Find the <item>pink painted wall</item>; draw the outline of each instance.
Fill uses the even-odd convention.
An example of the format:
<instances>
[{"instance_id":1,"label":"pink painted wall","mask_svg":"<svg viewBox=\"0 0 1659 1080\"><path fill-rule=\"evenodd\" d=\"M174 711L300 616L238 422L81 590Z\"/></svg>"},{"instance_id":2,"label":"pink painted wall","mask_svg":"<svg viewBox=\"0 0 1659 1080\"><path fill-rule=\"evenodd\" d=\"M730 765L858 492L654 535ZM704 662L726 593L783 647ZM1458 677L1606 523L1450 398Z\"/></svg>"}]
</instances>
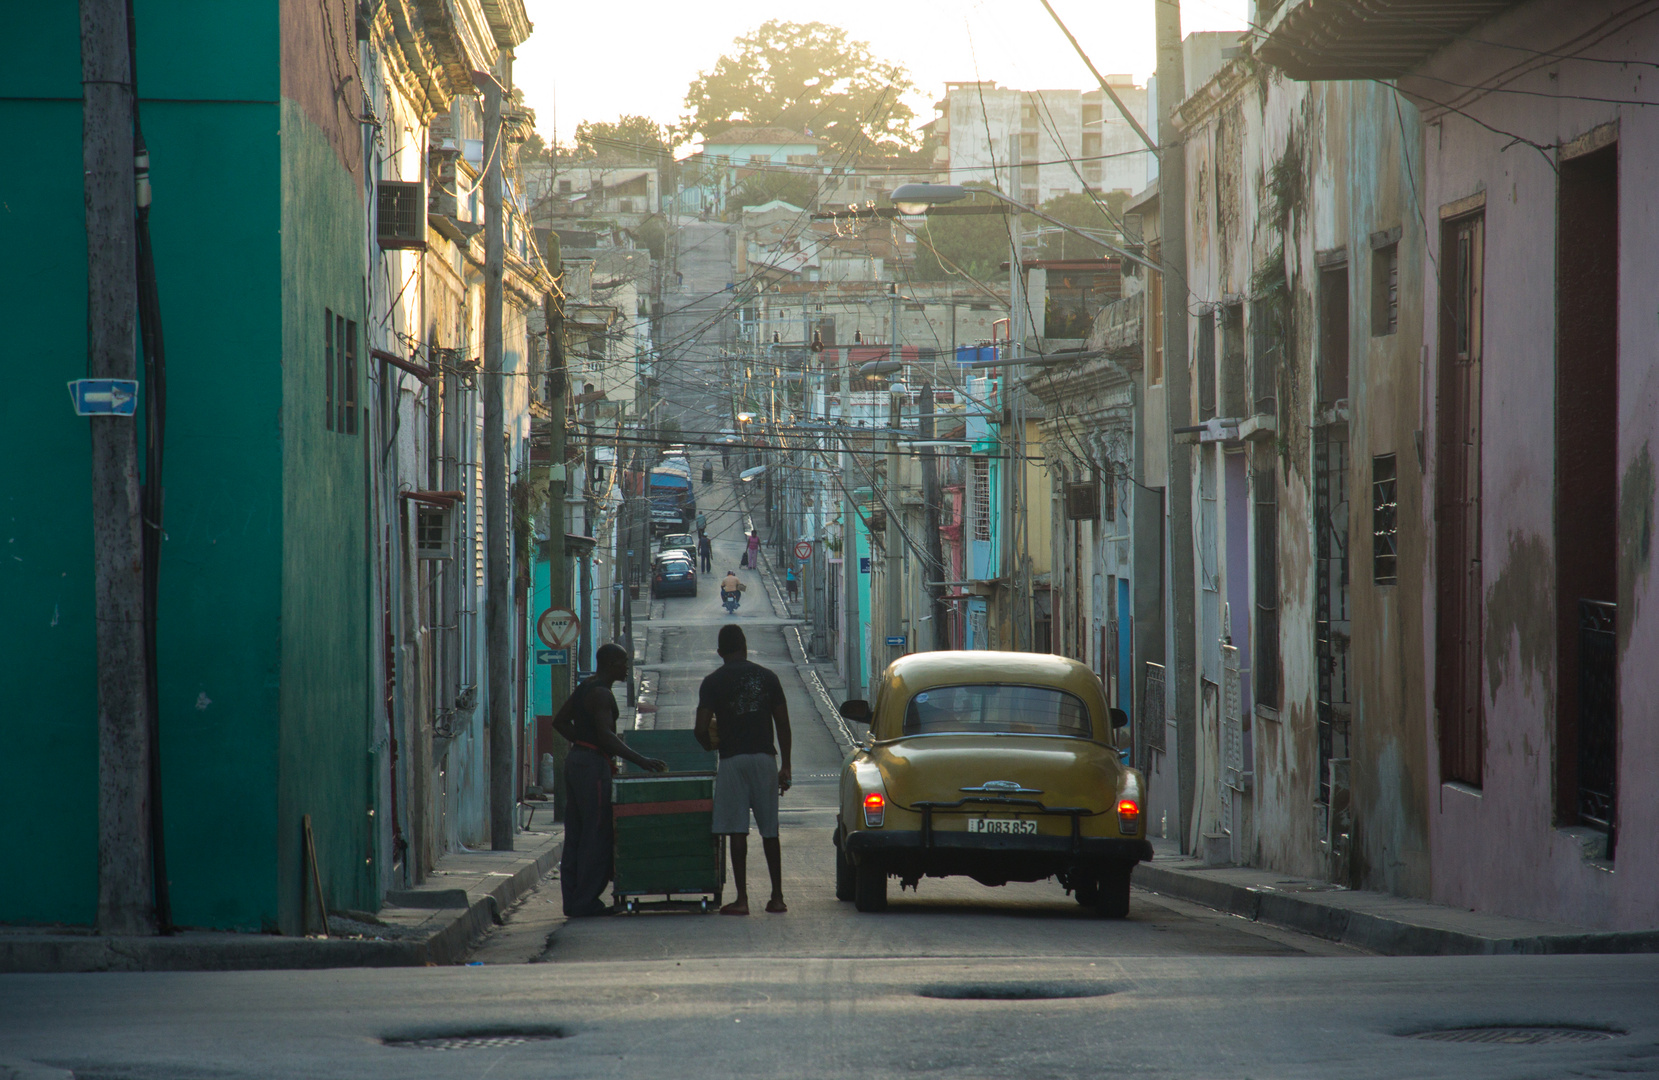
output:
<instances>
[{"instance_id":1,"label":"pink painted wall","mask_svg":"<svg viewBox=\"0 0 1659 1080\"><path fill-rule=\"evenodd\" d=\"M1486 197L1483 374L1483 560L1487 619L1482 673L1487 696L1485 771L1481 791L1441 783L1433 728L1427 749L1433 898L1449 904L1608 929L1659 928L1659 582L1651 572L1655 471L1659 447L1659 263L1659 201L1653 198L1653 178L1659 175L1659 108L1602 101L1659 101L1651 70L1546 57L1538 52L1608 58L1659 56L1659 21L1621 16L1618 2L1563 3L1535 0L1478 29L1401 83L1422 107L1425 123L1423 207L1429 233L1424 331L1431 388L1437 379L1439 207L1483 191ZM1578 837L1554 825L1555 559L1555 147L1617 121L1620 159L1619 648L1620 725L1617 862L1609 866L1588 860ZM1433 567L1424 586L1426 687L1422 707L1434 717ZM1433 490L1423 501L1423 529L1433 531ZM1491 79L1502 89L1482 94L1465 88ZM1449 104L1497 130L1490 130L1444 107ZM1435 447L1432 407L1426 444Z\"/></svg>"}]
</instances>

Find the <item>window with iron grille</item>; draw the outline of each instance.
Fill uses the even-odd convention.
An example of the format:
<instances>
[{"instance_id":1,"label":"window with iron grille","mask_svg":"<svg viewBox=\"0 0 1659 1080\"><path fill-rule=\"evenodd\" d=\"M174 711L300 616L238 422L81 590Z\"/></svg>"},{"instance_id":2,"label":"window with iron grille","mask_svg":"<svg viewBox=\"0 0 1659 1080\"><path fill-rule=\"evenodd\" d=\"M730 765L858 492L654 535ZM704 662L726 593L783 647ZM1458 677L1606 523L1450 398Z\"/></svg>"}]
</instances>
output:
<instances>
[{"instance_id":1,"label":"window with iron grille","mask_svg":"<svg viewBox=\"0 0 1659 1080\"><path fill-rule=\"evenodd\" d=\"M1220 408L1222 416L1236 418L1250 416L1246 385L1244 323L1244 308L1242 304L1231 304L1222 309L1221 332Z\"/></svg>"},{"instance_id":2,"label":"window with iron grille","mask_svg":"<svg viewBox=\"0 0 1659 1080\"><path fill-rule=\"evenodd\" d=\"M440 505L416 504L415 545L417 558L450 560L454 555L451 537L452 508Z\"/></svg>"},{"instance_id":3,"label":"window with iron grille","mask_svg":"<svg viewBox=\"0 0 1659 1080\"><path fill-rule=\"evenodd\" d=\"M1215 350L1216 316L1213 309L1199 317L1196 348L1193 355L1198 387L1199 420L1207 420L1216 416L1216 354Z\"/></svg>"},{"instance_id":4,"label":"window with iron grille","mask_svg":"<svg viewBox=\"0 0 1659 1080\"><path fill-rule=\"evenodd\" d=\"M1284 352L1284 332L1281 315L1284 301L1284 289L1278 286L1261 299L1251 304L1252 374L1252 409L1257 414L1276 415L1279 370Z\"/></svg>"},{"instance_id":5,"label":"window with iron grille","mask_svg":"<svg viewBox=\"0 0 1659 1080\"><path fill-rule=\"evenodd\" d=\"M337 313L334 317L334 350L332 400L334 415L333 430L345 434L355 434L357 430L357 323Z\"/></svg>"},{"instance_id":6,"label":"window with iron grille","mask_svg":"<svg viewBox=\"0 0 1659 1080\"><path fill-rule=\"evenodd\" d=\"M1395 334L1398 329L1399 286L1398 279L1398 241L1374 249L1372 257L1372 281L1371 332L1374 337Z\"/></svg>"},{"instance_id":7,"label":"window with iron grille","mask_svg":"<svg viewBox=\"0 0 1659 1080\"><path fill-rule=\"evenodd\" d=\"M1265 445L1257 448L1258 454L1254 488L1255 533L1254 540L1256 624L1253 637L1255 653L1252 669L1254 684L1253 701L1271 708L1278 708L1280 701L1279 587L1275 449Z\"/></svg>"},{"instance_id":8,"label":"window with iron grille","mask_svg":"<svg viewBox=\"0 0 1659 1080\"><path fill-rule=\"evenodd\" d=\"M1108 461L1103 478L1097 475L1097 483L1103 483L1103 515L1106 521L1115 521L1117 517L1117 497L1116 470L1112 463Z\"/></svg>"},{"instance_id":9,"label":"window with iron grille","mask_svg":"<svg viewBox=\"0 0 1659 1080\"><path fill-rule=\"evenodd\" d=\"M1372 474L1373 578L1375 584L1397 584L1397 475L1395 454L1374 456Z\"/></svg>"},{"instance_id":10,"label":"window with iron grille","mask_svg":"<svg viewBox=\"0 0 1659 1080\"><path fill-rule=\"evenodd\" d=\"M382 181L377 184L377 240L382 249L424 249L426 245L426 203L424 185L418 181Z\"/></svg>"},{"instance_id":11,"label":"window with iron grille","mask_svg":"<svg viewBox=\"0 0 1659 1080\"><path fill-rule=\"evenodd\" d=\"M990 541L989 459L982 456L973 457L972 509L973 539L981 541Z\"/></svg>"},{"instance_id":12,"label":"window with iron grille","mask_svg":"<svg viewBox=\"0 0 1659 1080\"><path fill-rule=\"evenodd\" d=\"M324 329L325 345L325 425L328 430L335 430L336 422L335 391L335 370L336 366L335 337L335 317L331 309L325 309Z\"/></svg>"}]
</instances>

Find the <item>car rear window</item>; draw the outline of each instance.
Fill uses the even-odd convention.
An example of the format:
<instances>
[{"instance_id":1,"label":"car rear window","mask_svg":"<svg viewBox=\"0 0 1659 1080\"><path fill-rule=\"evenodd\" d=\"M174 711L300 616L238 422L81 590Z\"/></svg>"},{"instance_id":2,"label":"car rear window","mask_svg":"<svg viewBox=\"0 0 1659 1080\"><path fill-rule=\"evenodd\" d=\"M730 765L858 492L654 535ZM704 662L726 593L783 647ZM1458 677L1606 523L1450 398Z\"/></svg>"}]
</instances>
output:
<instances>
[{"instance_id":1,"label":"car rear window","mask_svg":"<svg viewBox=\"0 0 1659 1080\"><path fill-rule=\"evenodd\" d=\"M1077 696L1053 688L996 684L969 684L931 688L912 697L903 724L903 734L977 733L1001 733L1055 735L1089 738L1092 734L1087 708Z\"/></svg>"}]
</instances>

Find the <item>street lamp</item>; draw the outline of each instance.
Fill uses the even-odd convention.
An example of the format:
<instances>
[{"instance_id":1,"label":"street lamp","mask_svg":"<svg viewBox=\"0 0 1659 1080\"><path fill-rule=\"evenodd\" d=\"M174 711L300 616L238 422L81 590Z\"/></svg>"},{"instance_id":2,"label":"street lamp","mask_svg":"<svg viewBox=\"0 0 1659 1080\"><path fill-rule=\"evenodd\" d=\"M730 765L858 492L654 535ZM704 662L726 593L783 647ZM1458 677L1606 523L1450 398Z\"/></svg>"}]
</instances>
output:
<instances>
[{"instance_id":1,"label":"street lamp","mask_svg":"<svg viewBox=\"0 0 1659 1080\"><path fill-rule=\"evenodd\" d=\"M932 206L955 202L980 194L987 195L1008 205L1021 213L1027 213L1124 258L1155 271L1163 271L1161 266L1129 251L1091 235L1076 227L1050 216L1035 208L1022 203L993 188L968 188L958 185L912 183L898 186L891 194L891 201L900 214L914 216L925 214Z\"/></svg>"}]
</instances>

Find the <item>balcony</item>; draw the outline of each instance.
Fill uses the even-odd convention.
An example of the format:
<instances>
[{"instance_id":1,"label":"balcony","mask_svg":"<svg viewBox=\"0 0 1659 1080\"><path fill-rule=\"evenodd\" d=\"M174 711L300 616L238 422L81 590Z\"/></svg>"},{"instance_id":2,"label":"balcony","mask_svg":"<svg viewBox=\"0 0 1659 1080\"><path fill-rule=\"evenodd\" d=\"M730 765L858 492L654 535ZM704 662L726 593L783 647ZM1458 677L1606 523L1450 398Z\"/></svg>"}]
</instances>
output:
<instances>
[{"instance_id":1,"label":"balcony","mask_svg":"<svg viewBox=\"0 0 1659 1080\"><path fill-rule=\"evenodd\" d=\"M1269 20L1257 42L1256 55L1298 80L1392 79L1404 75L1464 33L1515 5L1515 0L1341 0L1289 0Z\"/></svg>"}]
</instances>

